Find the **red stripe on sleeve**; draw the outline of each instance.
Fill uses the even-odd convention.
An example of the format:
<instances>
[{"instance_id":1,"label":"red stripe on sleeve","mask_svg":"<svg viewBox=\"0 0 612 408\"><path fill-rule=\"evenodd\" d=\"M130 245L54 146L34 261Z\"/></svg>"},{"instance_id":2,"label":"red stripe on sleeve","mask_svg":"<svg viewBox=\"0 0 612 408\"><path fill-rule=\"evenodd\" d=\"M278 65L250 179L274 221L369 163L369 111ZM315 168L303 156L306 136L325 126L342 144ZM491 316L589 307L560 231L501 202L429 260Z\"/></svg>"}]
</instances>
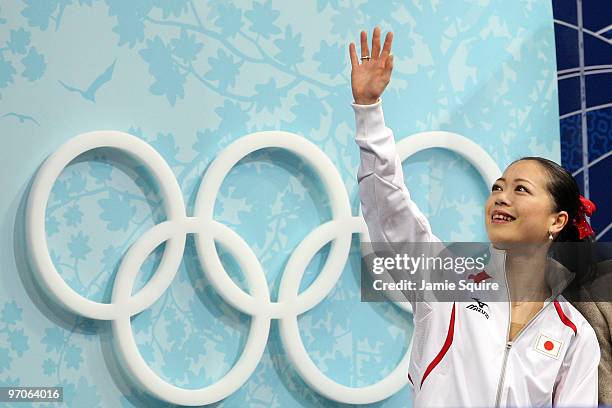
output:
<instances>
[{"instance_id":1,"label":"red stripe on sleeve","mask_svg":"<svg viewBox=\"0 0 612 408\"><path fill-rule=\"evenodd\" d=\"M559 316L561 321L567 326L571 328L574 332L575 336L577 333L577 329L574 323L566 316L561 307L561 306L556 298L554 301L554 305L557 312Z\"/></svg>"},{"instance_id":2,"label":"red stripe on sleeve","mask_svg":"<svg viewBox=\"0 0 612 408\"><path fill-rule=\"evenodd\" d=\"M455 313L455 303L453 303L453 307L451 313L448 331L445 341L440 351L428 366L422 378L420 386L422 388L423 383L427 377L442 359L447 352L451 345L453 340L454 331Z\"/></svg>"}]
</instances>

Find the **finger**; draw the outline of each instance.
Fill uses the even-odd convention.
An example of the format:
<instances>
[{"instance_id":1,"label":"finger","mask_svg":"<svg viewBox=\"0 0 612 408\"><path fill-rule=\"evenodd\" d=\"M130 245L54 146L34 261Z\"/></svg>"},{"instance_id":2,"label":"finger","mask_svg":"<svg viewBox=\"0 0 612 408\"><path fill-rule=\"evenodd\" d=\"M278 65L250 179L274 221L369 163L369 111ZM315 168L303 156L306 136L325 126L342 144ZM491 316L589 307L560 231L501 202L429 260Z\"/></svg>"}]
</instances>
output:
<instances>
[{"instance_id":1,"label":"finger","mask_svg":"<svg viewBox=\"0 0 612 408\"><path fill-rule=\"evenodd\" d=\"M374 28L372 39L372 52L371 56L373 60L375 60L379 58L380 50L380 34L381 30L378 26Z\"/></svg>"},{"instance_id":2,"label":"finger","mask_svg":"<svg viewBox=\"0 0 612 408\"><path fill-rule=\"evenodd\" d=\"M385 70L390 74L393 68L393 64L394 56L395 55L391 54L386 58L385 66Z\"/></svg>"},{"instance_id":3,"label":"finger","mask_svg":"<svg viewBox=\"0 0 612 408\"><path fill-rule=\"evenodd\" d=\"M381 54L381 58L384 58L390 55L393 38L393 32L388 32L385 38L383 49Z\"/></svg>"},{"instance_id":4,"label":"finger","mask_svg":"<svg viewBox=\"0 0 612 408\"><path fill-rule=\"evenodd\" d=\"M356 68L359 64L358 59L356 52L356 48L354 43L352 41L349 46L349 50L350 58L352 69Z\"/></svg>"},{"instance_id":5,"label":"finger","mask_svg":"<svg viewBox=\"0 0 612 408\"><path fill-rule=\"evenodd\" d=\"M367 42L367 33L364 31L362 31L361 34L361 55L362 57L367 56L369 56L369 50Z\"/></svg>"}]
</instances>

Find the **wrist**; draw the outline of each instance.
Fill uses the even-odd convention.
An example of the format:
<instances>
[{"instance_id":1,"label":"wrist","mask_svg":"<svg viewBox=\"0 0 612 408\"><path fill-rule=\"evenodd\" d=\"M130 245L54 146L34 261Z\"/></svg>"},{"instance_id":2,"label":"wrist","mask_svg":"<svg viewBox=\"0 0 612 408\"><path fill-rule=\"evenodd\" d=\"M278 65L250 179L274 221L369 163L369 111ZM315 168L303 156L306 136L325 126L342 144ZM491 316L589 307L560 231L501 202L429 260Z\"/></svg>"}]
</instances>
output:
<instances>
[{"instance_id":1,"label":"wrist","mask_svg":"<svg viewBox=\"0 0 612 408\"><path fill-rule=\"evenodd\" d=\"M363 98L355 98L354 103L358 105L373 105L377 103L381 99L379 98L373 98L375 99L367 98L369 99Z\"/></svg>"},{"instance_id":2,"label":"wrist","mask_svg":"<svg viewBox=\"0 0 612 408\"><path fill-rule=\"evenodd\" d=\"M356 131L355 138L357 141L362 140L366 140L370 141L383 137L387 137L381 101L380 98L376 104L360 105L352 102L352 107L354 111L356 122Z\"/></svg>"}]
</instances>

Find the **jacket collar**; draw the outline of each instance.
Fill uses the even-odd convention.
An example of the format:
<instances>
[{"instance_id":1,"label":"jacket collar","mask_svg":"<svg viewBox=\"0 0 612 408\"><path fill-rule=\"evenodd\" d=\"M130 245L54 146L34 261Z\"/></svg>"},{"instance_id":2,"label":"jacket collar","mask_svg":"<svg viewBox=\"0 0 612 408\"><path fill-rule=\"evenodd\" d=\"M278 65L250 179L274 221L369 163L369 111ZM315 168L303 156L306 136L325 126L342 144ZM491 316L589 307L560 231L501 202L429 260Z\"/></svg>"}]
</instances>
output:
<instances>
[{"instance_id":1,"label":"jacket collar","mask_svg":"<svg viewBox=\"0 0 612 408\"><path fill-rule=\"evenodd\" d=\"M553 300L562 293L575 277L575 273L572 272L556 260L548 256L547 261L546 280L548 285L551 290L551 296L545 300L545 304ZM506 269L505 264L507 251L502 249L495 248L491 242L489 249L490 258L484 270L499 282L506 286L506 281L505 277Z\"/></svg>"},{"instance_id":2,"label":"jacket collar","mask_svg":"<svg viewBox=\"0 0 612 408\"><path fill-rule=\"evenodd\" d=\"M552 295L546 300L548 301L552 300L562 293L569 285L575 277L576 275L556 260L548 256L548 258L546 275L547 283L551 289Z\"/></svg>"}]
</instances>

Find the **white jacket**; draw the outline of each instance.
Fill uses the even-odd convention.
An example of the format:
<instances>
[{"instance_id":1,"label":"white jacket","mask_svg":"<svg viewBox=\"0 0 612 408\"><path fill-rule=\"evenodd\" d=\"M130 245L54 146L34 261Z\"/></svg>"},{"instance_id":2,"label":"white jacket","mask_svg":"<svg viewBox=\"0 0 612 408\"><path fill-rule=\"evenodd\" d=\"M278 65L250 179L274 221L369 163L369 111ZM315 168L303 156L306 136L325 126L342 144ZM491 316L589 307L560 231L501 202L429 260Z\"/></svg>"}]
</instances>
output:
<instances>
[{"instance_id":1,"label":"white jacket","mask_svg":"<svg viewBox=\"0 0 612 408\"><path fill-rule=\"evenodd\" d=\"M408 375L413 388L414 407L450 406L455 407L503 407L597 406L599 347L595 332L585 319L558 291L565 281L559 279L552 295L537 314L511 342L507 342L510 323L510 302L491 302L487 305L465 302L436 302L411 300L414 323L413 344ZM439 240L432 232L428 221L413 201L404 183L401 163L397 155L392 131L385 127L381 102L371 105L352 105L356 116L356 142L359 146L361 159L358 178L362 210L372 242L430 242ZM492 279L507 289L505 270L505 251L490 246L491 256L485 269ZM488 313L478 312L478 305Z\"/></svg>"}]
</instances>

